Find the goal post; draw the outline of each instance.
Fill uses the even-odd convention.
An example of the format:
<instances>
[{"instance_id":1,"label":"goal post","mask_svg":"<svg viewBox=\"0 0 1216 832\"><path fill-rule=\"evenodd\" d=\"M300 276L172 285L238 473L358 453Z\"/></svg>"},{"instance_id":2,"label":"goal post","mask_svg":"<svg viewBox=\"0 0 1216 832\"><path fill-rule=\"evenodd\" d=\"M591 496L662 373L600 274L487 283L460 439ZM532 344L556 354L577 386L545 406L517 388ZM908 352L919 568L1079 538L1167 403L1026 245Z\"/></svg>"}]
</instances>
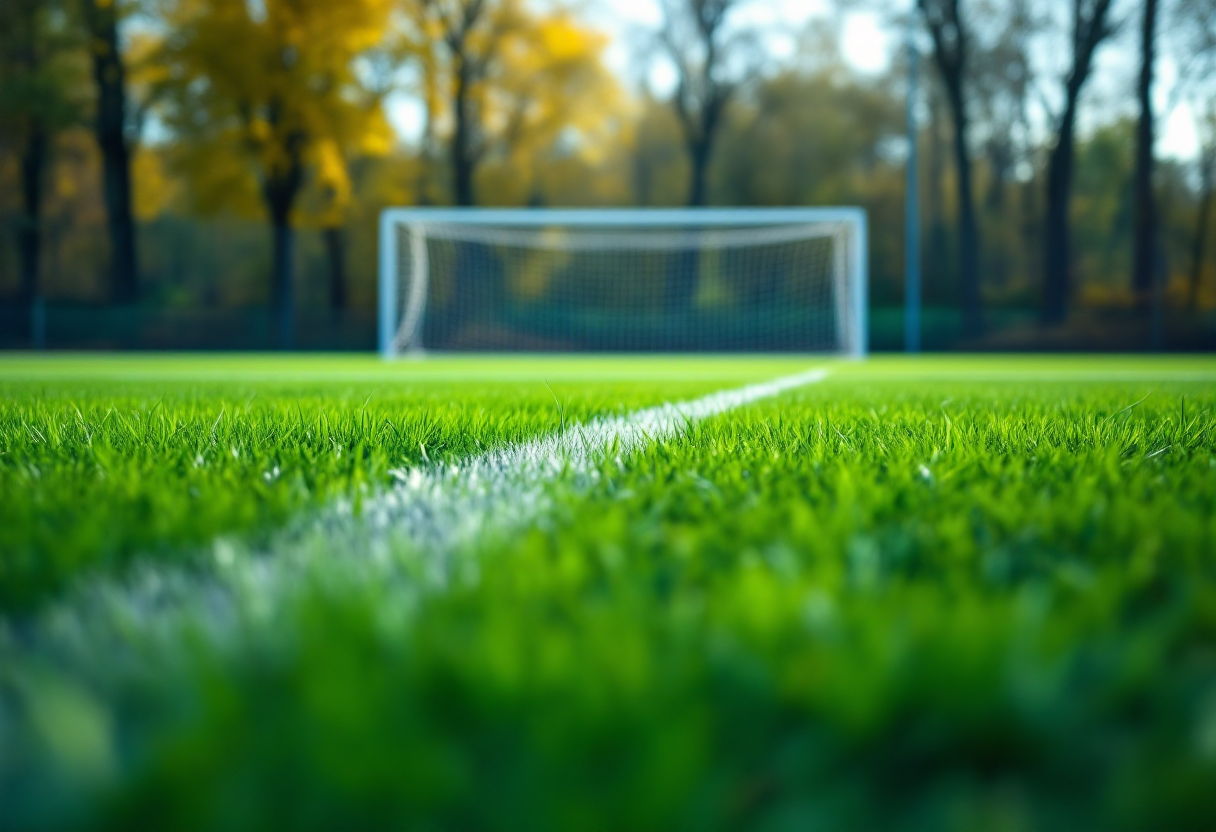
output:
<instances>
[{"instance_id":1,"label":"goal post","mask_svg":"<svg viewBox=\"0 0 1216 832\"><path fill-rule=\"evenodd\" d=\"M389 208L380 217L378 321L379 350L384 358L427 351L816 352L865 357L867 334L868 234L866 214L861 208L571 209Z\"/></svg>"}]
</instances>

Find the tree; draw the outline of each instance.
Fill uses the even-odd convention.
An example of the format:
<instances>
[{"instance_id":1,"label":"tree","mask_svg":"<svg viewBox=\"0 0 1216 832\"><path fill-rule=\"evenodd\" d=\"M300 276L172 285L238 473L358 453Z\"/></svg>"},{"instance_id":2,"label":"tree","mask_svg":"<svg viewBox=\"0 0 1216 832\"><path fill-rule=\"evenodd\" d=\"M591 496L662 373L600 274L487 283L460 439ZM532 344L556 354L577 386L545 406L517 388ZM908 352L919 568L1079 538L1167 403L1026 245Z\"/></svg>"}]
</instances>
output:
<instances>
[{"instance_id":1,"label":"tree","mask_svg":"<svg viewBox=\"0 0 1216 832\"><path fill-rule=\"evenodd\" d=\"M619 89L601 61L606 38L580 24L564 9L535 12L522 0L407 0L404 6L411 46L401 51L414 55L427 115L423 140L424 155L431 142L446 144L452 201L460 207L490 202L522 204L542 200L536 169L547 157L588 151L601 143L619 113ZM494 258L482 246L459 249L462 260L452 293L466 304L464 317L428 316L428 338L434 343L449 343L460 334L450 329L475 320L505 297L506 289Z\"/></svg>"},{"instance_id":2,"label":"tree","mask_svg":"<svg viewBox=\"0 0 1216 832\"><path fill-rule=\"evenodd\" d=\"M1038 219L1029 198L1031 178L1023 174L1033 168L1037 147L1031 113L1035 77L1032 56L1032 43L1041 25L1032 0L976 0L969 17L975 33L968 75L973 103L971 137L977 153L983 153L983 198L977 197L983 250L979 261L986 288L1006 292L1016 281L1016 274L1034 268L1027 261L1029 252L1038 250Z\"/></svg>"},{"instance_id":3,"label":"tree","mask_svg":"<svg viewBox=\"0 0 1216 832\"><path fill-rule=\"evenodd\" d=\"M444 73L453 126L448 141L448 153L452 179L452 198L457 206L476 205L475 182L477 169L487 151L481 107L484 101L484 88L500 59L507 36L520 26L523 12L521 5L511 0L410 0L411 9L421 41L415 50L423 62L424 83L432 86L423 97L428 109L427 130L433 129L435 115L433 105L434 74Z\"/></svg>"},{"instance_id":4,"label":"tree","mask_svg":"<svg viewBox=\"0 0 1216 832\"><path fill-rule=\"evenodd\" d=\"M683 205L687 198L688 166L681 127L668 102L660 99L644 88L639 102L634 133L634 143L627 149L629 167L630 203L647 207Z\"/></svg>"},{"instance_id":5,"label":"tree","mask_svg":"<svg viewBox=\"0 0 1216 832\"><path fill-rule=\"evenodd\" d=\"M830 62L820 61L758 79L737 97L721 131L714 167L715 192L727 205L859 205L865 207L875 227L888 227L904 215L903 161L890 152L905 128L906 97L889 76L872 79L851 73L842 60ZM902 297L902 238L881 233L870 240L870 298L881 305ZM778 304L785 281L780 270L761 265L740 280L724 275L733 302L748 305ZM723 286L722 277L708 285Z\"/></svg>"},{"instance_id":6,"label":"tree","mask_svg":"<svg viewBox=\"0 0 1216 832\"><path fill-rule=\"evenodd\" d=\"M127 6L119 0L81 0L91 57L95 87L95 134L102 158L103 181L110 246L110 281L113 300L121 303L134 301L138 297L139 275L131 180L132 151L134 142L127 84L127 68L124 62L119 28Z\"/></svg>"},{"instance_id":7,"label":"tree","mask_svg":"<svg viewBox=\"0 0 1216 832\"><path fill-rule=\"evenodd\" d=\"M394 136L384 112L384 100L392 91L401 62L400 45L390 36L360 54L360 83L347 93L351 106L334 111L341 119L332 122L315 155L315 212L321 231L328 274L328 298L330 310L336 318L348 306L349 294L347 262L347 223L356 199L356 187L363 179L370 160L386 156L392 151Z\"/></svg>"},{"instance_id":8,"label":"tree","mask_svg":"<svg viewBox=\"0 0 1216 832\"><path fill-rule=\"evenodd\" d=\"M976 6L976 16L985 22L975 26L980 42L970 56L972 91L976 106L972 121L980 130L989 174L983 202L986 209L998 214L1005 206L1008 188L1017 162L1028 160L1031 145L1028 107L1033 80L1030 43L1038 25L1028 0L983 0Z\"/></svg>"},{"instance_id":9,"label":"tree","mask_svg":"<svg viewBox=\"0 0 1216 832\"><path fill-rule=\"evenodd\" d=\"M20 277L19 302L31 310L41 297L40 279L43 242L45 182L57 134L81 119L83 106L76 93L79 66L75 58L79 42L69 27L68 9L56 0L7 0L0 7L0 140L13 149L18 159L21 208L16 230ZM31 337L37 338L31 316Z\"/></svg>"},{"instance_id":10,"label":"tree","mask_svg":"<svg viewBox=\"0 0 1216 832\"><path fill-rule=\"evenodd\" d=\"M671 105L679 123L689 166L687 206L701 207L709 204L708 181L709 166L728 106L746 79L755 73L751 52L751 34L731 29L727 22L732 12L744 4L738 0L661 0L663 22L657 34L658 50L675 71L676 85L671 98ZM682 312L693 304L700 278L699 262L694 252L688 251L672 258L669 266L666 285L666 306L670 312Z\"/></svg>"},{"instance_id":11,"label":"tree","mask_svg":"<svg viewBox=\"0 0 1216 832\"><path fill-rule=\"evenodd\" d=\"M660 50L676 72L676 87L672 97L672 106L679 119L690 164L688 206L699 207L708 204L708 172L715 144L727 107L742 83L751 72L746 52L751 40L747 33L732 32L727 24L730 13L742 5L741 0L662 0L663 23L657 37Z\"/></svg>"},{"instance_id":12,"label":"tree","mask_svg":"<svg viewBox=\"0 0 1216 832\"><path fill-rule=\"evenodd\" d=\"M441 26L442 40L448 49L452 81L450 95L454 126L449 143L453 198L458 207L475 205L474 179L476 168L486 152L480 135L475 88L485 81L498 54L504 36L516 24L513 3L494 3L490 0L432 0L424 4L437 18Z\"/></svg>"},{"instance_id":13,"label":"tree","mask_svg":"<svg viewBox=\"0 0 1216 832\"><path fill-rule=\"evenodd\" d=\"M1155 156L1154 149L1154 115L1152 98L1156 49L1156 34L1159 5L1158 0L1143 0L1143 15L1141 35L1140 67L1137 86L1139 110L1136 138L1136 160L1133 189L1135 220L1134 227L1132 285L1140 305L1147 306L1149 295L1153 289L1157 247L1157 228L1158 222L1153 185Z\"/></svg>"},{"instance_id":14,"label":"tree","mask_svg":"<svg viewBox=\"0 0 1216 832\"><path fill-rule=\"evenodd\" d=\"M347 108L340 113L346 120L330 124L330 135L319 144L316 154L315 178L320 204L318 211L329 276L328 298L331 311L336 314L347 308L349 296L346 256L346 223L353 202L357 172L368 159L387 155L392 144L391 130L383 114L381 93L372 93L361 106Z\"/></svg>"},{"instance_id":15,"label":"tree","mask_svg":"<svg viewBox=\"0 0 1216 832\"><path fill-rule=\"evenodd\" d=\"M1190 105L1200 141L1198 164L1198 206L1190 243L1191 255L1189 287L1189 305L1193 310L1198 304L1207 250L1207 238L1211 225L1212 205L1216 188L1216 7L1208 0L1178 0L1173 6L1172 27L1167 28L1170 49L1180 66L1179 83L1175 90L1177 97L1186 99Z\"/></svg>"},{"instance_id":16,"label":"tree","mask_svg":"<svg viewBox=\"0 0 1216 832\"><path fill-rule=\"evenodd\" d=\"M1075 161L1076 121L1080 96L1091 74L1094 56L1098 48L1114 32L1110 18L1111 0L1072 0L1070 31L1070 67L1064 80L1063 107L1055 121L1054 138L1049 154L1046 195L1046 208L1044 256L1045 280L1043 315L1046 322L1059 323L1065 318L1071 293L1071 230L1069 217Z\"/></svg>"},{"instance_id":17,"label":"tree","mask_svg":"<svg viewBox=\"0 0 1216 832\"><path fill-rule=\"evenodd\" d=\"M447 146L452 200L461 207L478 204L478 173L485 162L497 159L528 168L536 153L543 153L564 139L586 147L619 112L619 90L601 61L607 38L583 26L562 9L536 14L520 0L407 0L406 16L412 21L403 53L411 55L419 68L425 112L424 152L440 122L448 122Z\"/></svg>"},{"instance_id":18,"label":"tree","mask_svg":"<svg viewBox=\"0 0 1216 832\"><path fill-rule=\"evenodd\" d=\"M941 85L930 81L926 86L926 98L928 117L925 127L926 139L926 171L924 195L925 216L927 221L925 253L929 262L939 264L936 270L939 279L944 279L948 274L948 262L949 238L946 219L946 152L943 131L944 119ZM931 290L932 286L927 284L926 289Z\"/></svg>"},{"instance_id":19,"label":"tree","mask_svg":"<svg viewBox=\"0 0 1216 832\"><path fill-rule=\"evenodd\" d=\"M294 312L294 212L308 176L332 143L348 140L341 132L360 119L351 112L360 107L355 59L382 38L388 7L382 0L347 0L339 4L321 0L265 0L256 16L244 0L175 0L165 14L172 35L166 41L161 59L169 69L164 83L165 121L186 148L185 165L193 176L207 176L217 154L241 153L256 174L261 199L272 230L272 304L278 313L280 338L284 348L292 345ZM346 173L339 167L328 172L341 179Z\"/></svg>"},{"instance_id":20,"label":"tree","mask_svg":"<svg viewBox=\"0 0 1216 832\"><path fill-rule=\"evenodd\" d=\"M429 205L435 201L437 187L435 169L443 154L437 139L437 124L442 106L440 91L439 62L441 58L440 25L434 0L401 0L391 14L389 28L383 48L376 50L371 59L378 85L383 84L387 93L398 85L403 68L409 67L416 75L410 92L418 97L423 108L423 120L417 155L419 163L416 167L415 197L420 205Z\"/></svg>"},{"instance_id":21,"label":"tree","mask_svg":"<svg viewBox=\"0 0 1216 832\"><path fill-rule=\"evenodd\" d=\"M1199 203L1191 245L1191 266L1189 284L1189 306L1193 309L1197 308L1207 252L1207 236L1211 225L1213 196L1216 186L1216 98L1209 105L1206 113L1199 119L1201 140L1199 164Z\"/></svg>"},{"instance_id":22,"label":"tree","mask_svg":"<svg viewBox=\"0 0 1216 832\"><path fill-rule=\"evenodd\" d=\"M973 189L973 166L969 142L970 114L966 82L970 68L969 62L970 34L960 0L917 0L917 6L932 38L934 60L943 84L952 117L954 154L958 208L960 273L965 331L973 336L982 330L982 303L979 278L979 252L980 244Z\"/></svg>"},{"instance_id":23,"label":"tree","mask_svg":"<svg viewBox=\"0 0 1216 832\"><path fill-rule=\"evenodd\" d=\"M623 102L619 87L603 63L602 56L608 40L603 35L580 24L568 12L560 11L526 19L507 41L500 72L494 84L485 91L485 120L499 126L490 133L489 158L506 164L526 180L526 200L544 199L539 190L538 168L560 158L578 155L589 157L599 155L605 147L619 139Z\"/></svg>"},{"instance_id":24,"label":"tree","mask_svg":"<svg viewBox=\"0 0 1216 832\"><path fill-rule=\"evenodd\" d=\"M718 167L718 187L730 204L749 205L851 204L862 199L885 160L882 149L900 135L905 103L885 84L855 77L838 64L801 72L785 71L760 81L738 99L721 133Z\"/></svg>"}]
</instances>

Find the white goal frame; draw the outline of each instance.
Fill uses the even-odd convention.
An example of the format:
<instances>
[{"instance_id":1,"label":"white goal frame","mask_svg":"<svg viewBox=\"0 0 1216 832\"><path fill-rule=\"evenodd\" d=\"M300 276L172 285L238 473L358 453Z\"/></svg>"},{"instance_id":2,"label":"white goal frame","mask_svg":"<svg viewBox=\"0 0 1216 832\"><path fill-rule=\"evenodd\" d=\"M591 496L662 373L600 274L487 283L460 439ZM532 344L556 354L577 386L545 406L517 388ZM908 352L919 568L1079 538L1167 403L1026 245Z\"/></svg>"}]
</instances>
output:
<instances>
[{"instance_id":1,"label":"white goal frame","mask_svg":"<svg viewBox=\"0 0 1216 832\"><path fill-rule=\"evenodd\" d=\"M834 280L837 284L837 318L845 337L845 355L863 359L867 354L869 261L868 254L868 222L865 210L858 207L795 207L787 208L616 209L450 208L387 208L380 215L379 244L378 343L381 356L388 361L404 353L394 349L401 323L398 271L400 267L399 228L410 229L410 254L415 274L428 275L425 227L429 224L512 227L646 228L724 226L729 227L839 224L838 234L849 242L847 246L837 246ZM411 287L410 308L420 317L411 325L420 331L429 280L416 280ZM854 280L850 291L842 291L851 274ZM406 352L421 352L415 347Z\"/></svg>"}]
</instances>

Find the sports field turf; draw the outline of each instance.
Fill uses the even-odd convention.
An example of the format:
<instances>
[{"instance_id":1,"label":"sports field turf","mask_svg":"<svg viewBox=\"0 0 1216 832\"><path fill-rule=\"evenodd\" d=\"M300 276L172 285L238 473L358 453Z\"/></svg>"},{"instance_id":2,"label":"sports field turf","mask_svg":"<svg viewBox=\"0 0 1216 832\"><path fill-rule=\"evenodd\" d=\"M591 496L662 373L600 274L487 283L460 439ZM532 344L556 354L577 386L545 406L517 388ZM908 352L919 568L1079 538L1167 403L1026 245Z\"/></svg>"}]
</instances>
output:
<instances>
[{"instance_id":1,"label":"sports field turf","mask_svg":"<svg viewBox=\"0 0 1216 832\"><path fill-rule=\"evenodd\" d=\"M1216 830L1216 360L1201 358L967 358L838 362L792 358L443 358L385 366L370 358L0 358L0 829L59 827L211 829L832 830ZM827 379L683 427L677 435L595 456L591 471L556 465L543 504L478 506L502 518L450 552L363 532L375 502L421 472L460 469L470 459L588 422L801 372L821 365Z\"/></svg>"}]
</instances>

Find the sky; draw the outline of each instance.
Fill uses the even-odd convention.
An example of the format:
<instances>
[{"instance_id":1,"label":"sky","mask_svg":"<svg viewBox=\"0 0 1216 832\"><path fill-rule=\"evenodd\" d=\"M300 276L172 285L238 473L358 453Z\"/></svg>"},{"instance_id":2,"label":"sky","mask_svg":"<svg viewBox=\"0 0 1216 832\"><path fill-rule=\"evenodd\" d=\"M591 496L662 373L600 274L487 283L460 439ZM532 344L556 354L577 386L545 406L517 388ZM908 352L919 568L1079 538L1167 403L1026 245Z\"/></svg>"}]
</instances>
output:
<instances>
[{"instance_id":1,"label":"sky","mask_svg":"<svg viewBox=\"0 0 1216 832\"><path fill-rule=\"evenodd\" d=\"M584 10L589 22L612 37L606 58L609 67L631 87L644 80L660 95L673 87L674 73L657 62L641 60L636 45L642 32L655 30L662 18L657 0L585 0ZM737 15L736 22L765 32L765 48L775 61L793 58L798 34L815 18L827 19L834 13L828 0L753 0ZM886 71L897 51L904 48L903 39L883 26L878 13L871 11L836 12L843 60L859 72L877 74ZM1177 71L1167 56L1158 61L1157 112L1165 114L1159 128L1157 153L1162 157L1189 160L1198 156L1198 140L1191 113L1185 104L1179 104L1166 113ZM1138 56L1126 38L1105 47L1093 77L1091 97L1133 103L1127 93L1137 68ZM398 95L390 103L390 117L401 136L414 139L421 130L422 114L419 104L406 95ZM648 68L642 73L637 69L644 64Z\"/></svg>"}]
</instances>

